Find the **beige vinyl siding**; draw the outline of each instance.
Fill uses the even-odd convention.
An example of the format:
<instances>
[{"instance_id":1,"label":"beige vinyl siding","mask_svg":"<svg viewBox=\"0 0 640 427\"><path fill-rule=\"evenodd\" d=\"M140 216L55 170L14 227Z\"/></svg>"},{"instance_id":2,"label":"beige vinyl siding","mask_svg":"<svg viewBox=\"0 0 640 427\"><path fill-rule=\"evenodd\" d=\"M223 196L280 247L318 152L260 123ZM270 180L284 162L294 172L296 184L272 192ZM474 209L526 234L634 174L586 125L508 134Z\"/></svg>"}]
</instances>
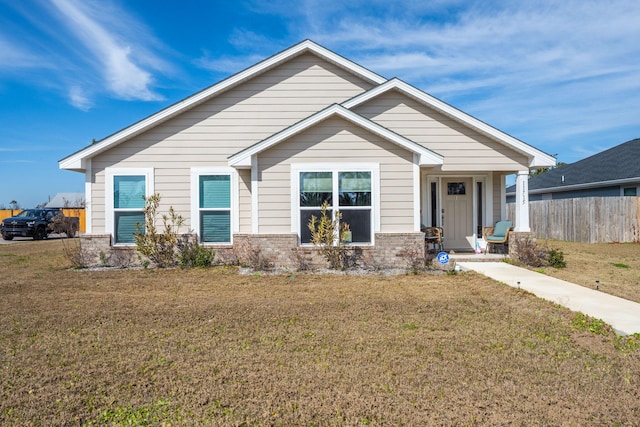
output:
<instances>
[{"instance_id":1,"label":"beige vinyl siding","mask_svg":"<svg viewBox=\"0 0 640 427\"><path fill-rule=\"evenodd\" d=\"M187 220L187 224L190 228L190 167L227 166L227 157L293 124L327 106L350 98L370 88L371 84L358 78L344 70L311 54L304 54L291 60L231 89L200 105L96 156L92 160L95 182L92 193L94 203L93 232L100 233L105 231L104 195L104 168L109 167L153 167L155 174L155 191L161 194L162 211L171 206ZM251 227L250 208L250 176L239 180L240 186L240 231L249 232Z\"/></svg>"},{"instance_id":2,"label":"beige vinyl siding","mask_svg":"<svg viewBox=\"0 0 640 427\"><path fill-rule=\"evenodd\" d=\"M251 233L251 192L251 170L247 169L238 170L239 202L239 232L245 234Z\"/></svg>"},{"instance_id":3,"label":"beige vinyl siding","mask_svg":"<svg viewBox=\"0 0 640 427\"><path fill-rule=\"evenodd\" d=\"M526 168L528 163L525 156L481 134L397 91L390 91L379 96L356 108L356 112L420 144L444 157L443 171L487 171L491 170L506 171L512 171Z\"/></svg>"},{"instance_id":4,"label":"beige vinyl siding","mask_svg":"<svg viewBox=\"0 0 640 427\"><path fill-rule=\"evenodd\" d=\"M91 187L91 207L92 233L96 234L105 232L105 193L104 189L105 183L105 176L104 171L98 171L93 167L94 176Z\"/></svg>"},{"instance_id":5,"label":"beige vinyl siding","mask_svg":"<svg viewBox=\"0 0 640 427\"><path fill-rule=\"evenodd\" d=\"M259 154L258 163L261 179L259 185L260 233L291 233L291 165L298 163L329 163L335 166L341 163L378 163L380 167L380 220L381 232L413 232L413 154L388 141L360 128L341 118L329 118L310 129Z\"/></svg>"}]
</instances>

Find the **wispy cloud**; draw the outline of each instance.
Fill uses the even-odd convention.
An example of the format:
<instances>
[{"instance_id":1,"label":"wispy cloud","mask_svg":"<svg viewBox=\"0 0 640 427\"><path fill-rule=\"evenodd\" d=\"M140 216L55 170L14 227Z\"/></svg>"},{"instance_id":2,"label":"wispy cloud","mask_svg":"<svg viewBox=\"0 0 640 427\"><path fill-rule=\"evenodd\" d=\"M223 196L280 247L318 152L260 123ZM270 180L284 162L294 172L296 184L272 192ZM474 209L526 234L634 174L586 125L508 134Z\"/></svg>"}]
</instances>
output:
<instances>
[{"instance_id":1,"label":"wispy cloud","mask_svg":"<svg viewBox=\"0 0 640 427\"><path fill-rule=\"evenodd\" d=\"M164 98L156 89L157 77L173 73L175 68L162 57L169 49L156 39L147 27L110 1L51 0L50 2L35 2L29 5L19 2L6 5L15 16L0 18L0 48L0 71L17 73L21 69L29 68L34 82L42 86L56 87L68 99L70 104L84 111L89 110L94 105L93 97L104 96L125 100L157 101Z\"/></svg>"},{"instance_id":2,"label":"wispy cloud","mask_svg":"<svg viewBox=\"0 0 640 427\"><path fill-rule=\"evenodd\" d=\"M636 22L640 12L640 2L632 0L614 0L607 2L580 0L521 2L498 0L490 2L453 0L392 2L375 0L328 4L319 0L305 0L297 7L259 0L253 0L254 10L269 14L280 14L289 20L291 40L311 38L387 77L399 77L454 105L527 141L551 152L556 145L586 137L606 139L609 145L620 142L609 130L638 126L637 108L640 98L640 27ZM577 149L568 156L580 156Z\"/></svg>"},{"instance_id":3,"label":"wispy cloud","mask_svg":"<svg viewBox=\"0 0 640 427\"><path fill-rule=\"evenodd\" d=\"M209 50L203 50L202 56L193 61L195 65L201 68L223 74L233 74L242 70L265 58L264 53L270 49L272 53L278 50L278 44L267 37L245 29L236 28L229 37L229 43L244 54L232 56L227 55L221 56L214 53Z\"/></svg>"},{"instance_id":4,"label":"wispy cloud","mask_svg":"<svg viewBox=\"0 0 640 427\"><path fill-rule=\"evenodd\" d=\"M0 160L0 163L7 164L13 164L17 163L26 164L31 164L35 162L31 160L27 160L15 159L13 160Z\"/></svg>"},{"instance_id":5,"label":"wispy cloud","mask_svg":"<svg viewBox=\"0 0 640 427\"><path fill-rule=\"evenodd\" d=\"M11 41L7 39L0 33L0 71L16 70L41 66L41 62L36 54L31 53L27 47L18 45L15 41Z\"/></svg>"},{"instance_id":6,"label":"wispy cloud","mask_svg":"<svg viewBox=\"0 0 640 427\"><path fill-rule=\"evenodd\" d=\"M82 88L78 86L72 86L69 91L69 95L70 103L77 108L83 111L89 111L93 105L93 104Z\"/></svg>"},{"instance_id":7,"label":"wispy cloud","mask_svg":"<svg viewBox=\"0 0 640 427\"><path fill-rule=\"evenodd\" d=\"M108 87L116 97L123 99L140 100L150 101L163 98L151 89L153 81L151 73L144 68L141 63L146 63L147 66L158 63L153 57L137 61L133 59L133 51L136 41L124 39L121 35L110 32L110 28L100 21L107 19L111 22L116 18L113 14L122 15L121 11L114 9L109 10L110 14L104 15L100 7L90 2L79 2L72 0L52 0L53 4L61 14L62 21L75 36L77 41L83 44L93 57L94 61L102 68L102 73ZM123 20L129 20L126 16ZM87 105L84 101L81 105Z\"/></svg>"}]
</instances>

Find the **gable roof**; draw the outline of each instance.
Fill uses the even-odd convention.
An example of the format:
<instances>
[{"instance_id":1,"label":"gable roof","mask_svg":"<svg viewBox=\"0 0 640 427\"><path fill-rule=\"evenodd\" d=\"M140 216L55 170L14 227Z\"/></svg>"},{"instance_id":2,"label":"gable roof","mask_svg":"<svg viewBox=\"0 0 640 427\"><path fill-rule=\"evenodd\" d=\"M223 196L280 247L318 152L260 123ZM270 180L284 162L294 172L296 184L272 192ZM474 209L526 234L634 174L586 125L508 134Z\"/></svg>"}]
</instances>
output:
<instances>
[{"instance_id":1,"label":"gable roof","mask_svg":"<svg viewBox=\"0 0 640 427\"><path fill-rule=\"evenodd\" d=\"M334 104L254 145L243 150L229 157L228 162L230 166L238 168L251 167L251 156L264 151L293 136L302 132L327 119L334 116L340 117L387 140L412 152L419 155L419 165L434 166L443 164L443 157L436 153L350 110L339 104Z\"/></svg>"},{"instance_id":2,"label":"gable roof","mask_svg":"<svg viewBox=\"0 0 640 427\"><path fill-rule=\"evenodd\" d=\"M305 53L311 53L340 67L372 83L377 84L385 82L385 78L309 40L305 40L254 65L224 80L190 96L156 113L121 130L60 160L59 165L60 169L66 169L78 171L84 171L86 167L86 160L147 130L198 105L227 90L291 59Z\"/></svg>"},{"instance_id":3,"label":"gable roof","mask_svg":"<svg viewBox=\"0 0 640 427\"><path fill-rule=\"evenodd\" d=\"M382 94L392 90L396 90L441 113L464 125L473 129L506 146L526 156L529 160L529 168L554 166L557 160L552 156L541 151L517 139L434 97L412 86L397 78L393 78L377 86L362 94L358 95L347 101L341 104L345 107L351 109L368 101Z\"/></svg>"},{"instance_id":4,"label":"gable roof","mask_svg":"<svg viewBox=\"0 0 640 427\"><path fill-rule=\"evenodd\" d=\"M640 181L640 137L624 143L574 163L561 166L531 178L528 183L530 194L549 192L566 191L583 188L590 188L621 184ZM515 192L515 185L507 188L507 194Z\"/></svg>"}]
</instances>

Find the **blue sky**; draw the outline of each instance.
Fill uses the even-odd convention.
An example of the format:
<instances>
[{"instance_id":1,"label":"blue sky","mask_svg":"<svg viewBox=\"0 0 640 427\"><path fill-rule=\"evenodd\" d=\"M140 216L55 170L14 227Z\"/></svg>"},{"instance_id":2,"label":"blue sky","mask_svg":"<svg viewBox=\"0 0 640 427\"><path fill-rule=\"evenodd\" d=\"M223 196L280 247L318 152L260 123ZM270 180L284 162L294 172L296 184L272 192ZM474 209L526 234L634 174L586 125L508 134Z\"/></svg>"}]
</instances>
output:
<instances>
[{"instance_id":1,"label":"blue sky","mask_svg":"<svg viewBox=\"0 0 640 427\"><path fill-rule=\"evenodd\" d=\"M640 0L489 1L435 0L384 1L278 0L183 0L179 2L159 0L0 0L0 208L15 200L23 207L33 207L60 192L84 192L83 174L58 170L60 159L214 83L304 39L310 39L388 78L397 77L508 133L569 163L640 136Z\"/></svg>"}]
</instances>

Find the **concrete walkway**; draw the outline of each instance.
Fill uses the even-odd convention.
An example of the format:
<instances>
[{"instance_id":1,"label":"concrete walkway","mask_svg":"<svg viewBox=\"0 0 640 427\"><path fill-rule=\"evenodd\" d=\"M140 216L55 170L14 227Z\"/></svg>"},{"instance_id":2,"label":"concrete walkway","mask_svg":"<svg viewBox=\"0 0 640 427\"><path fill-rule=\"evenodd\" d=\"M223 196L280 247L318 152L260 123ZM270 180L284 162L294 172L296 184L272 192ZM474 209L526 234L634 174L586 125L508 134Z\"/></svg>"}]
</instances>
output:
<instances>
[{"instance_id":1,"label":"concrete walkway","mask_svg":"<svg viewBox=\"0 0 640 427\"><path fill-rule=\"evenodd\" d=\"M640 304L592 289L581 286L532 271L502 262L458 262L457 265L463 270L472 270L513 287L517 287L530 292L541 298L560 304L570 309L602 320L613 327L617 333L624 335L640 333Z\"/></svg>"}]
</instances>

